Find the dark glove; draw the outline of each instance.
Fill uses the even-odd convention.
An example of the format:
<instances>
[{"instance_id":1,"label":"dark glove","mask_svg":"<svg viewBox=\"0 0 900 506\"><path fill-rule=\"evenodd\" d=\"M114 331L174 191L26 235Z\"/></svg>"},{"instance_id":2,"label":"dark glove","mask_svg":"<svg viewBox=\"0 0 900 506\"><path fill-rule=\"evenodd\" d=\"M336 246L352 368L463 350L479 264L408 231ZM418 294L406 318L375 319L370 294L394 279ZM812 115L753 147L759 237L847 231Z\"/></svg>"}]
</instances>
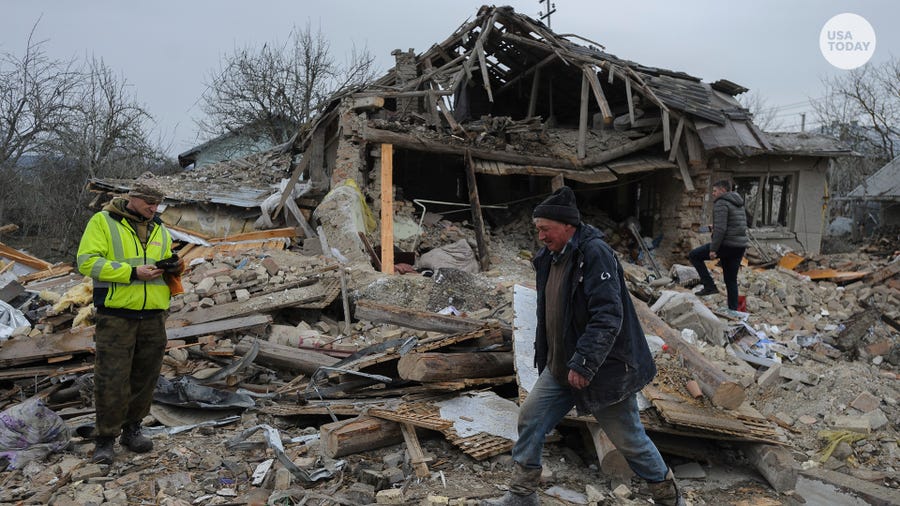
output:
<instances>
[{"instance_id":1,"label":"dark glove","mask_svg":"<svg viewBox=\"0 0 900 506\"><path fill-rule=\"evenodd\" d=\"M175 274L180 274L183 270L183 261L181 261L177 254L173 254L171 257L159 260L155 264L158 268L163 269L166 273Z\"/></svg>"}]
</instances>

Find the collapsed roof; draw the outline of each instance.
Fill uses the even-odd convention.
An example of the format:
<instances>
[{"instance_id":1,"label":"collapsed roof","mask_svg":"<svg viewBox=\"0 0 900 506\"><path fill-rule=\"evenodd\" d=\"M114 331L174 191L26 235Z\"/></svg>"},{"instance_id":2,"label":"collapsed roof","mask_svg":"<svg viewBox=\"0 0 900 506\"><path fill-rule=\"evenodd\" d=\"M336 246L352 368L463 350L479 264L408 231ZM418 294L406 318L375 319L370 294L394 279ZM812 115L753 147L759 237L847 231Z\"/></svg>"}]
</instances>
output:
<instances>
[{"instance_id":1,"label":"collapsed roof","mask_svg":"<svg viewBox=\"0 0 900 506\"><path fill-rule=\"evenodd\" d=\"M732 97L748 90L725 79L710 84L686 73L640 65L605 52L600 44L572 34L556 34L543 24L508 7L485 7L480 9L475 19L463 24L449 38L411 59L415 66L401 64L404 54L395 50L399 65L365 89L401 101L418 96L415 92L425 92L427 112L436 119L440 113L456 131L457 123L489 113L494 116L509 116L514 120L537 115L551 122L579 124L579 109L584 110L591 93L605 125L611 124L619 116L631 126L656 127L663 132L666 149L677 143L678 131L673 137L666 120L690 122L684 126L698 132L706 152L718 151L735 156L749 156L772 150L765 136L753 125L750 113ZM572 163L576 168L597 165L596 161L580 153L582 161ZM454 96L453 106L434 98ZM579 39L590 44L585 47L568 39ZM468 89L466 83L480 85ZM552 78L540 78L542 73Z\"/></svg>"}]
</instances>

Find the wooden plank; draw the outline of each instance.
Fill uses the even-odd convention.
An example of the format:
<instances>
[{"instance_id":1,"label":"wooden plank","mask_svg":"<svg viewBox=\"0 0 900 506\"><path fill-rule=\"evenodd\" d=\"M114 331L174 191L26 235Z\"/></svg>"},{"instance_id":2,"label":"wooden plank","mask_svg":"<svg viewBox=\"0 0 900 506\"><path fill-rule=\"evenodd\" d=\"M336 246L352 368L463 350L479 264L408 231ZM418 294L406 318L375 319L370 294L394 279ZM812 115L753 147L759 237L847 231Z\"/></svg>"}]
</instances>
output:
<instances>
[{"instance_id":1,"label":"wooden plank","mask_svg":"<svg viewBox=\"0 0 900 506\"><path fill-rule=\"evenodd\" d=\"M0 256L15 261L20 264L30 267L37 270L44 270L49 268L53 265L48 262L44 261L1 243L0 244Z\"/></svg>"},{"instance_id":2,"label":"wooden plank","mask_svg":"<svg viewBox=\"0 0 900 506\"><path fill-rule=\"evenodd\" d=\"M91 327L79 327L58 333L33 337L17 338L5 341L0 349L0 367L13 367L23 364L41 361L54 357L91 352L94 348L93 339L95 328Z\"/></svg>"},{"instance_id":3,"label":"wooden plank","mask_svg":"<svg viewBox=\"0 0 900 506\"><path fill-rule=\"evenodd\" d=\"M585 65L582 67L584 76L587 78L593 92L594 96L603 116L604 124L609 125L613 122L614 118L610 107L604 93L600 82L594 69L589 65Z\"/></svg>"},{"instance_id":4,"label":"wooden plank","mask_svg":"<svg viewBox=\"0 0 900 506\"><path fill-rule=\"evenodd\" d=\"M589 85L587 76L583 74L582 79L581 93L580 98L579 125L577 143L577 157L580 159L584 159L586 155L586 141L588 122L588 101Z\"/></svg>"},{"instance_id":5,"label":"wooden plank","mask_svg":"<svg viewBox=\"0 0 900 506\"><path fill-rule=\"evenodd\" d=\"M663 133L658 132L605 151L597 155L585 158L582 162L583 165L588 167L605 163L655 145L664 139Z\"/></svg>"},{"instance_id":6,"label":"wooden plank","mask_svg":"<svg viewBox=\"0 0 900 506\"><path fill-rule=\"evenodd\" d=\"M509 375L513 373L513 352L450 353L421 353L411 352L401 357L397 366L398 373L402 379L423 382L431 382L448 381L471 377L478 378Z\"/></svg>"},{"instance_id":7,"label":"wooden plank","mask_svg":"<svg viewBox=\"0 0 900 506\"><path fill-rule=\"evenodd\" d=\"M800 275L809 277L812 280L829 280L837 282L847 282L854 281L865 278L869 273L869 271L854 272L852 271L839 271L835 269L825 268L827 269L813 269L799 273Z\"/></svg>"},{"instance_id":8,"label":"wooden plank","mask_svg":"<svg viewBox=\"0 0 900 506\"><path fill-rule=\"evenodd\" d=\"M273 318L269 315L257 314L248 316L228 319L182 327L171 328L167 328L167 338L170 340L181 339L203 335L220 333L227 331L247 328L271 324Z\"/></svg>"},{"instance_id":9,"label":"wooden plank","mask_svg":"<svg viewBox=\"0 0 900 506\"><path fill-rule=\"evenodd\" d=\"M777 265L786 269L793 270L804 261L807 260L803 256L793 252L789 252L782 256L778 261Z\"/></svg>"},{"instance_id":10,"label":"wooden plank","mask_svg":"<svg viewBox=\"0 0 900 506\"><path fill-rule=\"evenodd\" d=\"M429 476L430 472L427 465L427 460L417 437L415 427L407 423L402 423L400 426L403 438L406 444L407 450L410 457L410 461L415 471L416 477L423 478Z\"/></svg>"},{"instance_id":11,"label":"wooden plank","mask_svg":"<svg viewBox=\"0 0 900 506\"><path fill-rule=\"evenodd\" d=\"M438 97L437 99L436 106L443 116L447 121L450 127L452 132L456 133L460 133L464 132L464 130L454 117L448 106L444 102L443 98Z\"/></svg>"},{"instance_id":12,"label":"wooden plank","mask_svg":"<svg viewBox=\"0 0 900 506\"><path fill-rule=\"evenodd\" d=\"M540 68L536 68L534 71L529 98L529 103L528 108L527 117L534 117L536 112L536 107L539 89L540 75ZM551 57L555 57L555 55L551 55Z\"/></svg>"},{"instance_id":13,"label":"wooden plank","mask_svg":"<svg viewBox=\"0 0 900 506\"><path fill-rule=\"evenodd\" d=\"M307 349L299 349L247 336L240 340L234 350L239 354L244 355L251 349L256 340L259 344L259 350L254 362L264 365L300 372L309 375L313 374L320 366L331 366L337 363L340 359Z\"/></svg>"},{"instance_id":14,"label":"wooden plank","mask_svg":"<svg viewBox=\"0 0 900 506\"><path fill-rule=\"evenodd\" d=\"M14 380L19 379L41 377L49 377L59 372L60 366L57 365L51 366L43 365L39 366L11 367L0 371L0 381ZM82 372L83 367L66 369L64 373L71 373ZM91 369L93 366L89 366Z\"/></svg>"},{"instance_id":15,"label":"wooden plank","mask_svg":"<svg viewBox=\"0 0 900 506\"><path fill-rule=\"evenodd\" d=\"M298 230L291 226L282 228L249 232L228 236L213 238L209 239L210 243L234 242L249 241L257 241L282 237L289 238L299 237Z\"/></svg>"},{"instance_id":16,"label":"wooden plank","mask_svg":"<svg viewBox=\"0 0 900 506\"><path fill-rule=\"evenodd\" d=\"M369 416L361 416L357 418L325 424L320 427L320 439L323 445L324 453L331 458L336 458L384 447L399 443L405 437L401 430L401 425L395 422Z\"/></svg>"},{"instance_id":17,"label":"wooden plank","mask_svg":"<svg viewBox=\"0 0 900 506\"><path fill-rule=\"evenodd\" d=\"M16 262L13 260L11 260L7 262L1 267L0 268L0 274L2 274L13 267L14 266Z\"/></svg>"},{"instance_id":18,"label":"wooden plank","mask_svg":"<svg viewBox=\"0 0 900 506\"><path fill-rule=\"evenodd\" d=\"M474 168L474 162L469 151L466 151L465 162L469 199L475 230L478 253L479 265L482 271L487 271L490 267L490 255L488 250L484 223L475 173Z\"/></svg>"},{"instance_id":19,"label":"wooden plank","mask_svg":"<svg viewBox=\"0 0 900 506\"><path fill-rule=\"evenodd\" d=\"M568 169L578 169L598 165L656 143L663 139L660 133L654 134L628 144L606 151L601 156L588 158L583 161L578 161L566 158L536 156L497 150L465 147L425 139L419 136L373 128L366 126L361 135L361 139L370 143L389 143L402 148L419 151L424 151L434 154L443 154L465 156L466 149L470 151L473 158L484 160L492 160L522 165L550 167Z\"/></svg>"},{"instance_id":20,"label":"wooden plank","mask_svg":"<svg viewBox=\"0 0 900 506\"><path fill-rule=\"evenodd\" d=\"M476 44L475 49L479 62L481 70L483 85L488 95L489 102L493 103L494 101L492 89L491 90L490 78L487 65L486 58L481 38Z\"/></svg>"},{"instance_id":21,"label":"wooden plank","mask_svg":"<svg viewBox=\"0 0 900 506\"><path fill-rule=\"evenodd\" d=\"M21 276L16 280L22 284L26 284L35 281L61 276L68 274L74 270L74 267L70 264L58 264L46 269Z\"/></svg>"},{"instance_id":22,"label":"wooden plank","mask_svg":"<svg viewBox=\"0 0 900 506\"><path fill-rule=\"evenodd\" d=\"M631 79L625 76L626 92L626 97L627 101L630 124L633 127L635 120L635 114L633 98L631 84Z\"/></svg>"},{"instance_id":23,"label":"wooden plank","mask_svg":"<svg viewBox=\"0 0 900 506\"><path fill-rule=\"evenodd\" d=\"M686 132L686 140L688 155L688 162L690 167L698 169L704 168L705 164L703 158L703 149L702 144L697 134L693 130L689 129Z\"/></svg>"},{"instance_id":24,"label":"wooden plank","mask_svg":"<svg viewBox=\"0 0 900 506\"><path fill-rule=\"evenodd\" d=\"M693 192L695 190L695 186L693 183L691 175L690 175L688 166L683 153L674 149L672 150L676 152L676 157L677 163L683 183L687 191Z\"/></svg>"},{"instance_id":25,"label":"wooden plank","mask_svg":"<svg viewBox=\"0 0 900 506\"><path fill-rule=\"evenodd\" d=\"M442 127L441 118L436 102L440 99L434 92L434 90L427 90L427 94L424 101L428 111L428 115L426 125L438 128Z\"/></svg>"},{"instance_id":26,"label":"wooden plank","mask_svg":"<svg viewBox=\"0 0 900 506\"><path fill-rule=\"evenodd\" d=\"M672 149L669 156L669 161L675 161L677 153L679 153L680 142L684 126L685 121L683 117L678 121L674 135L672 141Z\"/></svg>"},{"instance_id":27,"label":"wooden plank","mask_svg":"<svg viewBox=\"0 0 900 506\"><path fill-rule=\"evenodd\" d=\"M381 147L381 173L380 177L381 189L381 257L382 273L389 274L394 274L393 215L393 180L392 176L393 166L393 144L383 143Z\"/></svg>"},{"instance_id":28,"label":"wooden plank","mask_svg":"<svg viewBox=\"0 0 900 506\"><path fill-rule=\"evenodd\" d=\"M422 311L418 311L398 306L388 305L365 299L361 299L356 302L355 317L377 323L389 323L419 330L455 333L472 331L484 327L485 323L479 320L462 317L443 315ZM504 338L511 338L511 329L507 327L501 327Z\"/></svg>"},{"instance_id":29,"label":"wooden plank","mask_svg":"<svg viewBox=\"0 0 900 506\"><path fill-rule=\"evenodd\" d=\"M301 174L306 171L310 164L310 157L303 156L299 164L295 168L288 183L283 191L278 204L272 214L274 216L278 216L290 196L293 192L293 188L299 180Z\"/></svg>"},{"instance_id":30,"label":"wooden plank","mask_svg":"<svg viewBox=\"0 0 900 506\"><path fill-rule=\"evenodd\" d=\"M357 416L367 409L374 407L383 407L386 399L348 399L328 400L308 399L304 405L298 405L294 400L289 404L283 404L260 406L258 411L275 416L299 416L322 415L326 416L332 414L343 416Z\"/></svg>"},{"instance_id":31,"label":"wooden plank","mask_svg":"<svg viewBox=\"0 0 900 506\"><path fill-rule=\"evenodd\" d=\"M671 149L670 124L670 116L668 110L663 109L662 114L663 137L664 149L665 151L669 151Z\"/></svg>"}]
</instances>

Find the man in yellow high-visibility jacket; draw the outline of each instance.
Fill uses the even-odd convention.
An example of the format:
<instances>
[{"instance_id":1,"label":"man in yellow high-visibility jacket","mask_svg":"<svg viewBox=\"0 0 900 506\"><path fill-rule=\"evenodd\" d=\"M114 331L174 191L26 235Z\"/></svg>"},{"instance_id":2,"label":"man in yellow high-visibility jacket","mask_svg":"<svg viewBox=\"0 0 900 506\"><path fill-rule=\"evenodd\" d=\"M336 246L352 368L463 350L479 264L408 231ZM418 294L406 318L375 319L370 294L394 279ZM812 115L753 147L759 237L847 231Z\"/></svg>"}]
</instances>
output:
<instances>
[{"instance_id":1,"label":"man in yellow high-visibility jacket","mask_svg":"<svg viewBox=\"0 0 900 506\"><path fill-rule=\"evenodd\" d=\"M165 196L160 190L144 183L138 183L126 197L114 199L90 219L81 238L77 255L78 271L93 279L93 301L96 309L94 389L97 440L92 461L99 463L112 463L115 453L113 448L116 436L121 433L120 444L140 454L152 450L152 441L141 433L141 421L148 413L159 374L167 340L165 324L171 294L163 276L165 271L156 265L157 261L172 258L172 238L155 212ZM179 259L170 270L180 275L184 265Z\"/></svg>"}]
</instances>

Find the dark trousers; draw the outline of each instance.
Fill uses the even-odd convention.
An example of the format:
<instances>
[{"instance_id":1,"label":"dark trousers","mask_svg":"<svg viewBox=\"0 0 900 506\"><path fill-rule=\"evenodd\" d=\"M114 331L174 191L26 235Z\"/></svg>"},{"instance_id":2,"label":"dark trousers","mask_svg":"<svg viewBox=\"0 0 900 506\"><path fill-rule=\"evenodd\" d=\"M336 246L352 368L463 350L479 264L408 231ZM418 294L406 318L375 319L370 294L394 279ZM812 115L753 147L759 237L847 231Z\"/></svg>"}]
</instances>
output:
<instances>
[{"instance_id":1,"label":"dark trousers","mask_svg":"<svg viewBox=\"0 0 900 506\"><path fill-rule=\"evenodd\" d=\"M94 391L96 415L96 431L98 436L111 437L118 435L123 425L139 422L148 414L159 375L167 341L165 326L166 312L139 320L101 314L97 314L95 336L96 352L94 374Z\"/></svg>"},{"instance_id":2,"label":"dark trousers","mask_svg":"<svg viewBox=\"0 0 900 506\"><path fill-rule=\"evenodd\" d=\"M737 276L745 250L743 247L733 247L722 245L717 252L717 257L722 268L727 294L727 304L730 309L736 310L738 306L738 289ZM701 282L705 288L715 288L715 284L706 266L705 261L710 259L710 244L708 243L692 250L689 254L689 260L698 272Z\"/></svg>"}]
</instances>

